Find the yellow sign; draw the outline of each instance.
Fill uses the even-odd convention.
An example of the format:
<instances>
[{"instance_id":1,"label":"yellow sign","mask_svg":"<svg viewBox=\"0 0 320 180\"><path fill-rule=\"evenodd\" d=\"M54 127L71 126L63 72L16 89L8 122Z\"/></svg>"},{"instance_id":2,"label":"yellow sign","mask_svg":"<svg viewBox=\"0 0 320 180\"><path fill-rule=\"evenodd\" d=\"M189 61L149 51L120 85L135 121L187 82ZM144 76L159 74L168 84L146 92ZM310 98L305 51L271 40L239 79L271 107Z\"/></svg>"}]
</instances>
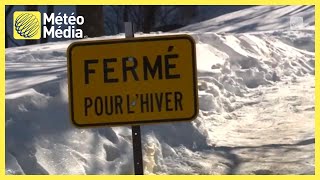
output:
<instances>
[{"instance_id":1,"label":"yellow sign","mask_svg":"<svg viewBox=\"0 0 320 180\"><path fill-rule=\"evenodd\" d=\"M138 124L192 120L197 116L198 112L197 79L195 45L192 37L185 35L178 35L174 36L166 36L135 38L131 38L116 40L82 41L73 43L69 46L67 54L68 58L69 100L71 121L78 126L117 125Z\"/></svg>"},{"instance_id":2,"label":"yellow sign","mask_svg":"<svg viewBox=\"0 0 320 180\"><path fill-rule=\"evenodd\" d=\"M41 16L40 12L36 11L15 11L13 15L13 34L15 39L40 39L41 37Z\"/></svg>"}]
</instances>

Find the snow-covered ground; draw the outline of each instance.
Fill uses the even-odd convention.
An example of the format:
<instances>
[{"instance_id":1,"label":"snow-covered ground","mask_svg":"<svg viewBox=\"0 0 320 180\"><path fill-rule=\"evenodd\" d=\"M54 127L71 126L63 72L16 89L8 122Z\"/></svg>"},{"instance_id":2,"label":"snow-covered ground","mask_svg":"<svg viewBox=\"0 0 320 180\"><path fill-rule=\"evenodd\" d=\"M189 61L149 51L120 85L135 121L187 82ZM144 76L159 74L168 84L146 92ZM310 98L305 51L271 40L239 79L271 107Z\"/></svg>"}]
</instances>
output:
<instances>
[{"instance_id":1,"label":"snow-covered ground","mask_svg":"<svg viewBox=\"0 0 320 180\"><path fill-rule=\"evenodd\" d=\"M190 25L177 30L175 31L182 31L205 32L223 32L221 33L230 32L235 33L246 32L250 32L265 31L281 29L289 29L293 24L290 23L290 19L297 17L303 17L304 25L307 26L313 27L315 23L314 18L314 6L256 6L251 8L233 12L211 19Z\"/></svg>"},{"instance_id":2,"label":"snow-covered ground","mask_svg":"<svg viewBox=\"0 0 320 180\"><path fill-rule=\"evenodd\" d=\"M145 174L314 174L314 90L315 86L314 25L314 7L290 6L282 7L260 6L232 13L186 27L181 30L193 36L197 44L198 84L200 109L199 116L192 122L163 124L142 126ZM68 91L66 66L66 49L72 41L52 43L6 49L6 174L133 174L133 165L131 135L131 127L104 127L88 129L77 129L70 122L68 112ZM287 24L291 16L302 16L311 27L292 29ZM212 23L223 21L219 19L238 21L230 24L218 25ZM256 23L254 28L243 29L242 25ZM122 35L99 38L124 38ZM137 32L137 36L147 36Z\"/></svg>"}]
</instances>

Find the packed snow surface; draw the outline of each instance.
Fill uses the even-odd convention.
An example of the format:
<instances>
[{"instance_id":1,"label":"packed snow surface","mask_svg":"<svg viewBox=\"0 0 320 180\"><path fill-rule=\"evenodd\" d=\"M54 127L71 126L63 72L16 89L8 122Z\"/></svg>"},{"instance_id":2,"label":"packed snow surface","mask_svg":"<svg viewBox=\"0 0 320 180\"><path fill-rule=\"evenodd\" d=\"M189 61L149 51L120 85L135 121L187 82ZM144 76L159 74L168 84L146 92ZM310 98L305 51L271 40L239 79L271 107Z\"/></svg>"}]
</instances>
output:
<instances>
[{"instance_id":1,"label":"packed snow surface","mask_svg":"<svg viewBox=\"0 0 320 180\"><path fill-rule=\"evenodd\" d=\"M171 123L141 126L142 132L145 174L314 174L314 92L315 84L314 27L306 27L298 30L287 28L282 26L290 16L305 16L305 22L312 26L314 19L314 6L287 6L281 7L259 6L232 13L183 28L184 33L190 34L196 41L199 101L200 109L199 115L194 121L181 123ZM133 174L133 163L130 127L105 127L86 129L77 129L70 123L68 111L68 95L66 50L71 41L67 41L6 49L6 174ZM233 21L224 25L215 25L214 22L219 22L223 19ZM247 32L243 27L254 22L263 23L249 28ZM99 39L124 38L123 34L115 36L100 37ZM147 36L138 32L135 36ZM148 36L159 35L155 33Z\"/></svg>"}]
</instances>

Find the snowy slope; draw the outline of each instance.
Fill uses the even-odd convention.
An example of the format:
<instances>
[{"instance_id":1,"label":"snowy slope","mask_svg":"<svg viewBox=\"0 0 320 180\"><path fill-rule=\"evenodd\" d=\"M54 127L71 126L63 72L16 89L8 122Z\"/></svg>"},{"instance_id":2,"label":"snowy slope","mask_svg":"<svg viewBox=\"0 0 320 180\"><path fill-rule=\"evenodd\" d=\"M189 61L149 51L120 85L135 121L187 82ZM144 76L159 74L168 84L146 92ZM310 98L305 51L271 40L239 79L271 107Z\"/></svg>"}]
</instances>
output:
<instances>
[{"instance_id":1,"label":"snowy slope","mask_svg":"<svg viewBox=\"0 0 320 180\"><path fill-rule=\"evenodd\" d=\"M232 32L236 33L247 32L251 32L275 30L287 29L287 30L291 28L290 21L291 18L302 17L303 19L304 26L309 27L307 26L314 27L314 14L315 16L314 6L257 6L250 8L223 15L216 18L193 24L190 25L177 30L176 31L208 32Z\"/></svg>"},{"instance_id":2,"label":"snowy slope","mask_svg":"<svg viewBox=\"0 0 320 180\"><path fill-rule=\"evenodd\" d=\"M217 27L212 22L218 21L220 17L195 25L182 29L193 36L197 44L198 84L200 109L199 116L192 122L142 126L145 173L162 174L314 174L314 28L296 30L285 29L275 30L276 25L257 27L257 31L264 30L264 32L220 33L229 29L223 26ZM68 103L66 67L66 48L72 41L52 43L6 49L6 174L133 174L131 131L129 127L78 129L71 125L68 114ZM274 16L279 14L279 8L261 7L250 8L241 12L249 14L242 16L232 13L224 16L236 18L239 24L250 24L252 18L264 21L260 13L270 14ZM301 14L314 14L314 9L302 7L298 8L285 7ZM124 35L101 37L102 38L123 38ZM314 23L314 16L310 16L309 21ZM142 33L135 36L147 36ZM250 14L251 18L245 18Z\"/></svg>"}]
</instances>

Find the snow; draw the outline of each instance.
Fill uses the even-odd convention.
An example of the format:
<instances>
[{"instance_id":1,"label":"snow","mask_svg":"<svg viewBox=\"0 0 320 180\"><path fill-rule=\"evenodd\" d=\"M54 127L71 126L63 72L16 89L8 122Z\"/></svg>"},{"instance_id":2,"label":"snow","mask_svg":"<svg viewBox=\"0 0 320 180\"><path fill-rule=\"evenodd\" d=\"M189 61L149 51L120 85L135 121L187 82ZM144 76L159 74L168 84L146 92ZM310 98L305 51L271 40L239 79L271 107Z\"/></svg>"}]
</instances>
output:
<instances>
[{"instance_id":1,"label":"snow","mask_svg":"<svg viewBox=\"0 0 320 180\"><path fill-rule=\"evenodd\" d=\"M287 29L282 21L292 15L306 17L305 23L314 23L314 7L304 6L258 6L225 15L183 28L180 33L187 33L195 38L197 51L199 101L200 109L199 115L194 121L181 123L171 123L142 126L142 133L145 174L314 174L314 95L315 81L314 28L310 27L297 30ZM130 127L103 127L87 129L77 129L70 123L68 109L68 90L66 66L66 49L72 41L59 42L6 49L6 174L133 174L133 163ZM248 32L243 27L255 22L261 23ZM213 23L234 19L234 23L217 26ZM92 39L103 39L124 38L123 33L115 36L101 37ZM163 33L144 34L138 33L135 36L167 35L176 33Z\"/></svg>"},{"instance_id":2,"label":"snow","mask_svg":"<svg viewBox=\"0 0 320 180\"><path fill-rule=\"evenodd\" d=\"M314 6L257 6L227 14L212 19L189 25L180 29L176 30L177 31L207 32L224 32L222 33L231 32L235 33L250 32L277 30L295 28L301 28L298 26L294 26L290 23L294 22L294 18L301 17L303 18L303 27L314 27L315 22L314 19L315 12L314 10Z\"/></svg>"}]
</instances>

